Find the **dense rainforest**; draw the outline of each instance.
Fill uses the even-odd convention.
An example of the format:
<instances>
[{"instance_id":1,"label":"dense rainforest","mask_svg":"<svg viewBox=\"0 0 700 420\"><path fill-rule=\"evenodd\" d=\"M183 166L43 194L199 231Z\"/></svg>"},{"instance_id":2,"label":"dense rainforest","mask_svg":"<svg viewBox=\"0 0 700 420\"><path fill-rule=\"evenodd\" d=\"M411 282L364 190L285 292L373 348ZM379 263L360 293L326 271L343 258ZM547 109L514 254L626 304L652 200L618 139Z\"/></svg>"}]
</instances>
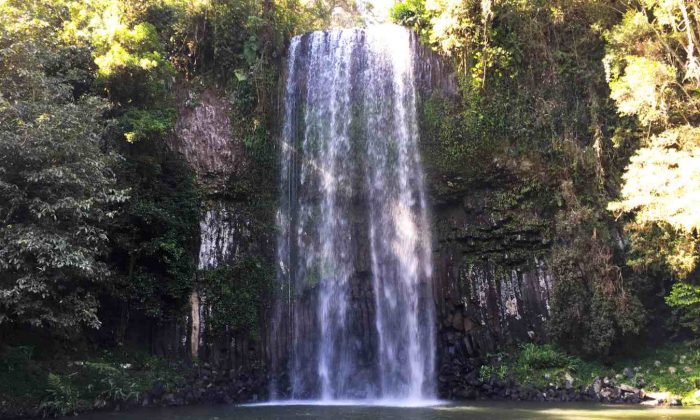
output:
<instances>
[{"instance_id":1,"label":"dense rainforest","mask_svg":"<svg viewBox=\"0 0 700 420\"><path fill-rule=\"evenodd\" d=\"M369 2L318 0L0 0L0 415L59 415L141 400L155 389L157 398L219 374L246 387L241 399L264 398L270 348L268 322L276 292L275 217L278 205L279 133L286 50L291 37L315 30L363 25L368 15L381 22L384 9ZM700 286L697 267L700 252L700 3L692 0L407 0L392 2L389 20L412 29L426 50L446 64L454 84L449 91L423 95L420 102L420 147L432 209L437 261L459 258L461 266L436 272L456 285L485 266L491 282L541 263L548 273L547 316L516 333L492 332L488 319L470 311L469 294L455 285L449 305L438 302L441 327L438 347L453 348L452 333L471 334L468 357L480 379L516 377L520 381L589 381L597 375L618 376L683 397L683 403L700 403ZM232 220L234 242L222 265L207 264L200 246L214 219ZM465 225L455 228L455 205L465 214ZM206 327L198 326L199 306L206 306ZM210 335L203 341L191 330L202 327ZM470 397L470 393L444 392L450 397Z\"/></svg>"}]
</instances>

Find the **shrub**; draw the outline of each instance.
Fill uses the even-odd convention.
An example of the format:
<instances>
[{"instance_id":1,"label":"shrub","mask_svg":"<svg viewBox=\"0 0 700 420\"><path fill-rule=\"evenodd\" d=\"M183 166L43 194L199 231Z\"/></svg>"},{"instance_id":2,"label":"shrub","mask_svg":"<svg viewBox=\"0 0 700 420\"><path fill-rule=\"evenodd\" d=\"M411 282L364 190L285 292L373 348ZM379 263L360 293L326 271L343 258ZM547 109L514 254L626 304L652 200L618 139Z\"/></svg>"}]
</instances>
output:
<instances>
[{"instance_id":1,"label":"shrub","mask_svg":"<svg viewBox=\"0 0 700 420\"><path fill-rule=\"evenodd\" d=\"M48 380L47 396L40 405L40 409L45 416L63 416L75 413L78 406L79 396L78 390L73 384L69 375L64 376L59 374L49 373Z\"/></svg>"},{"instance_id":2,"label":"shrub","mask_svg":"<svg viewBox=\"0 0 700 420\"><path fill-rule=\"evenodd\" d=\"M568 368L573 365L573 361L571 357L558 351L552 346L547 344L543 345L539 345L532 343L527 343L521 346L521 350L517 362L517 366L525 370L557 368Z\"/></svg>"}]
</instances>

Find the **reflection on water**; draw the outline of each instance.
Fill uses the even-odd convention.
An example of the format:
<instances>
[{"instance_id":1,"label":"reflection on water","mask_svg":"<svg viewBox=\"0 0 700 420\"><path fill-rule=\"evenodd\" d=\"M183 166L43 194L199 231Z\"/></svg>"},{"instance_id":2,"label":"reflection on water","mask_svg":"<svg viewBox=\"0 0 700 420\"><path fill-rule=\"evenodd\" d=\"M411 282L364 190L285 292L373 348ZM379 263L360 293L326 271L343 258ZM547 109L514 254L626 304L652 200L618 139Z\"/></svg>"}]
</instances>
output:
<instances>
[{"instance_id":1,"label":"reflection on water","mask_svg":"<svg viewBox=\"0 0 700 420\"><path fill-rule=\"evenodd\" d=\"M213 406L184 407L160 409L142 409L121 413L94 413L78 417L84 420L215 420L261 420L292 419L315 420L327 419L338 420L388 420L392 419L409 420L505 419L509 420L520 419L566 419L570 420L615 419L700 419L700 408L650 408L635 406L606 406L590 404L560 404L479 402L465 405L445 405L424 407L337 406L303 405Z\"/></svg>"}]
</instances>

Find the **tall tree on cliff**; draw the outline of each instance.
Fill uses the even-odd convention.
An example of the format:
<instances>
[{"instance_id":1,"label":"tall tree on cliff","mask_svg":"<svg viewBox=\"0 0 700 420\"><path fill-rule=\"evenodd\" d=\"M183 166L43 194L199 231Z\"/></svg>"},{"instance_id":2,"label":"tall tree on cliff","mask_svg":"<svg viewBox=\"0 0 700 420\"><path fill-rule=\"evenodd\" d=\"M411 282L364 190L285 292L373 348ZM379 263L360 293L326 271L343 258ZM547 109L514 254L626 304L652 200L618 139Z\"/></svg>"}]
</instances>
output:
<instances>
[{"instance_id":1,"label":"tall tree on cliff","mask_svg":"<svg viewBox=\"0 0 700 420\"><path fill-rule=\"evenodd\" d=\"M631 265L638 269L659 273L670 272L683 281L676 283L667 301L671 305L683 308L686 323L700 333L700 288L698 282L697 268L700 255L700 212L700 77L700 3L695 0L637 0L627 2L628 8L621 23L607 33L608 48L605 60L611 92L621 114L636 118L643 129L642 134L620 137L620 142L638 142L641 146L632 157L624 175L624 185L619 200L610 203L609 209L618 215L624 214L628 221L626 226L632 240Z\"/></svg>"}]
</instances>

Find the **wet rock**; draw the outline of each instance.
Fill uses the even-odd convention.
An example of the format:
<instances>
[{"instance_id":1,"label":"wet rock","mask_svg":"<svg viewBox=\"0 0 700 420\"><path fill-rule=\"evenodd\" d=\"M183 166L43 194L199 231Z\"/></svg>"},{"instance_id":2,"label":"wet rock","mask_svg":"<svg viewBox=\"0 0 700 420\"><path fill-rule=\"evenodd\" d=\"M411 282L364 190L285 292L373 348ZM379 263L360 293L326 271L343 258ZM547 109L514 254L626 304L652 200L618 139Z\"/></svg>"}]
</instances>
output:
<instances>
[{"instance_id":1,"label":"wet rock","mask_svg":"<svg viewBox=\"0 0 700 420\"><path fill-rule=\"evenodd\" d=\"M171 393L166 393L168 394L163 395L162 399L161 399L163 404L167 406L172 406L177 405L177 401L175 395Z\"/></svg>"},{"instance_id":2,"label":"wet rock","mask_svg":"<svg viewBox=\"0 0 700 420\"><path fill-rule=\"evenodd\" d=\"M151 395L156 398L161 398L165 392L165 390L164 385L160 382L155 382L153 386L153 388L151 392Z\"/></svg>"},{"instance_id":3,"label":"wet rock","mask_svg":"<svg viewBox=\"0 0 700 420\"><path fill-rule=\"evenodd\" d=\"M470 387L466 388L464 388L459 390L455 393L455 397L459 399L468 400L472 400L476 398L477 397L477 393L475 389Z\"/></svg>"},{"instance_id":4,"label":"wet rock","mask_svg":"<svg viewBox=\"0 0 700 420\"><path fill-rule=\"evenodd\" d=\"M625 393L630 393L639 394L640 392L640 390L636 388L626 384L621 384L619 387L620 390Z\"/></svg>"},{"instance_id":5,"label":"wet rock","mask_svg":"<svg viewBox=\"0 0 700 420\"><path fill-rule=\"evenodd\" d=\"M459 311L453 315L452 320L452 327L457 330L463 331L464 329L464 325L462 313Z\"/></svg>"},{"instance_id":6,"label":"wet rock","mask_svg":"<svg viewBox=\"0 0 700 420\"><path fill-rule=\"evenodd\" d=\"M478 377L478 373L476 370L472 370L472 371L468 373L465 379L468 384L473 387L479 385L480 382Z\"/></svg>"},{"instance_id":7,"label":"wet rock","mask_svg":"<svg viewBox=\"0 0 700 420\"><path fill-rule=\"evenodd\" d=\"M660 401L658 400L653 399L649 399L641 402L640 404L647 406L655 406L653 407L660 405Z\"/></svg>"},{"instance_id":8,"label":"wet rock","mask_svg":"<svg viewBox=\"0 0 700 420\"><path fill-rule=\"evenodd\" d=\"M592 386L593 390L596 395L600 394L603 386L603 383L599 377L596 377L594 381Z\"/></svg>"}]
</instances>

